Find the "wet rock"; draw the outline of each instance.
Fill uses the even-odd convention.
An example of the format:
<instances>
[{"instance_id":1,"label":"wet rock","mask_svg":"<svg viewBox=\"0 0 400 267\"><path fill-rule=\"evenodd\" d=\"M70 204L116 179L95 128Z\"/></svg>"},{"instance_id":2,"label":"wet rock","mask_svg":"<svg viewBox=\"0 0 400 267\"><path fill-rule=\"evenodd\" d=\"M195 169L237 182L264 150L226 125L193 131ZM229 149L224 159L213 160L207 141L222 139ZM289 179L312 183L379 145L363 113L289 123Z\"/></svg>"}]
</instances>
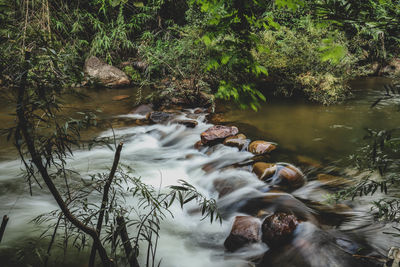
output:
<instances>
[{"instance_id":1,"label":"wet rock","mask_svg":"<svg viewBox=\"0 0 400 267\"><path fill-rule=\"evenodd\" d=\"M252 243L256 243L261 241L261 237L260 230L261 225L260 220L254 217L250 216L236 216L230 234L224 243L225 248L229 251L234 251L242 247Z\"/></svg>"},{"instance_id":2,"label":"wet rock","mask_svg":"<svg viewBox=\"0 0 400 267\"><path fill-rule=\"evenodd\" d=\"M153 107L152 105L148 105L142 104L144 105L140 105L135 108L128 113L133 114L146 115L149 114L151 112L153 112Z\"/></svg>"},{"instance_id":3,"label":"wet rock","mask_svg":"<svg viewBox=\"0 0 400 267\"><path fill-rule=\"evenodd\" d=\"M114 101L118 101L125 100L131 97L130 95L120 95L112 97L113 102Z\"/></svg>"},{"instance_id":4,"label":"wet rock","mask_svg":"<svg viewBox=\"0 0 400 267\"><path fill-rule=\"evenodd\" d=\"M153 111L148 114L148 118L152 123L163 124L161 123L166 123L172 119L173 115L172 113L163 112L159 111Z\"/></svg>"},{"instance_id":5,"label":"wet rock","mask_svg":"<svg viewBox=\"0 0 400 267\"><path fill-rule=\"evenodd\" d=\"M190 128L195 128L198 124L199 123L195 120L173 120L170 122L183 125Z\"/></svg>"},{"instance_id":6,"label":"wet rock","mask_svg":"<svg viewBox=\"0 0 400 267\"><path fill-rule=\"evenodd\" d=\"M304 175L299 169L294 166L290 164L285 164L287 165L282 165L278 166L275 176L275 183L288 188L289 189L296 189L304 185L306 180Z\"/></svg>"},{"instance_id":7,"label":"wet rock","mask_svg":"<svg viewBox=\"0 0 400 267\"><path fill-rule=\"evenodd\" d=\"M84 70L85 74L91 78L96 80L104 86L109 87L119 87L126 86L130 84L130 80L128 76L124 72L117 68L113 66L107 64L96 57L93 56L86 59L84 66Z\"/></svg>"},{"instance_id":8,"label":"wet rock","mask_svg":"<svg viewBox=\"0 0 400 267\"><path fill-rule=\"evenodd\" d=\"M234 126L228 126L216 125L206 130L205 132L201 133L201 139L203 144L209 146L216 145L214 144L220 143L226 138L230 136L236 135L238 132L238 128Z\"/></svg>"},{"instance_id":9,"label":"wet rock","mask_svg":"<svg viewBox=\"0 0 400 267\"><path fill-rule=\"evenodd\" d=\"M283 212L279 212L267 217L262 224L262 241L266 243L269 247L275 247L283 245L292 239L292 235L296 228L299 223L298 219L293 215Z\"/></svg>"},{"instance_id":10,"label":"wet rock","mask_svg":"<svg viewBox=\"0 0 400 267\"><path fill-rule=\"evenodd\" d=\"M270 142L263 141L259 140L251 142L248 148L249 152L250 152L256 155L260 155L268 153L276 149L276 145Z\"/></svg>"},{"instance_id":11,"label":"wet rock","mask_svg":"<svg viewBox=\"0 0 400 267\"><path fill-rule=\"evenodd\" d=\"M346 179L342 177L335 176L327 174L318 174L317 176L317 180L321 183L328 186L337 187L342 186L349 185L353 183L351 180Z\"/></svg>"},{"instance_id":12,"label":"wet rock","mask_svg":"<svg viewBox=\"0 0 400 267\"><path fill-rule=\"evenodd\" d=\"M218 198L221 198L247 185L247 182L241 179L235 178L231 179L215 179L213 183L215 189L219 194Z\"/></svg>"},{"instance_id":13,"label":"wet rock","mask_svg":"<svg viewBox=\"0 0 400 267\"><path fill-rule=\"evenodd\" d=\"M194 148L199 150L204 147L202 141L201 140L197 141L194 145Z\"/></svg>"},{"instance_id":14,"label":"wet rock","mask_svg":"<svg viewBox=\"0 0 400 267\"><path fill-rule=\"evenodd\" d=\"M260 180L268 179L269 178L273 176L277 169L277 168L276 164L261 162L255 162L257 163L253 164L253 170L252 170L257 176Z\"/></svg>"},{"instance_id":15,"label":"wet rock","mask_svg":"<svg viewBox=\"0 0 400 267\"><path fill-rule=\"evenodd\" d=\"M229 137L226 138L223 143L224 145L232 147L236 147L240 150L241 150L246 146L248 142L246 136L243 134L240 134L236 135Z\"/></svg>"}]
</instances>

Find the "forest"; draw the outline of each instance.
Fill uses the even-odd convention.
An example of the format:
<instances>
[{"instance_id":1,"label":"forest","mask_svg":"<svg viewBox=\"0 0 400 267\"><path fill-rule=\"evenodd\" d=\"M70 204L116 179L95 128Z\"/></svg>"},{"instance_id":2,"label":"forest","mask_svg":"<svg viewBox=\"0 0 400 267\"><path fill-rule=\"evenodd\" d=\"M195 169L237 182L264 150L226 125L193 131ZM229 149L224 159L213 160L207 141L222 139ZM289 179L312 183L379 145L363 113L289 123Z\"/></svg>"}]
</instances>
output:
<instances>
[{"instance_id":1,"label":"forest","mask_svg":"<svg viewBox=\"0 0 400 267\"><path fill-rule=\"evenodd\" d=\"M0 217L0 266L168 266L236 266L313 266L399 266L400 258L400 1L395 0L100 0L0 0Z\"/></svg>"}]
</instances>

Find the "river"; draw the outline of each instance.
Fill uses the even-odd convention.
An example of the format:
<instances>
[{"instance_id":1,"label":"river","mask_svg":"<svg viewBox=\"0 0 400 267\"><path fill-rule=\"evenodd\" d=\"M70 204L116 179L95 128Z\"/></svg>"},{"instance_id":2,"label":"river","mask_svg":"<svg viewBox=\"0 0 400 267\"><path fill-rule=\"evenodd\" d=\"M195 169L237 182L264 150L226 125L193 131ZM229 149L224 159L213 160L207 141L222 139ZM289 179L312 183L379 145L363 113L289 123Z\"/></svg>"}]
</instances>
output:
<instances>
[{"instance_id":1,"label":"river","mask_svg":"<svg viewBox=\"0 0 400 267\"><path fill-rule=\"evenodd\" d=\"M249 171L249 167L231 168L234 164L246 161L252 157L252 153L221 145L210 149L196 150L193 146L200 138L200 133L213 125L206 121L206 114L194 114L192 109L177 115L182 118L189 117L198 120L198 126L192 129L179 124L155 125L137 125L133 116L120 116L127 114L136 101L137 89L88 91L90 99L77 100L71 104L67 99L65 107L72 116L77 111L88 109L102 110L99 116L102 122L100 129L91 129L83 134L84 139L95 136L108 137L115 135L117 139L124 142L121 158L122 163L133 168L135 177L140 177L144 183L159 188L177 184L181 178L194 185L206 197L216 199L224 220L221 224L202 219L193 203L182 210L178 204L171 207L174 217L168 217L162 222L156 260L161 262L161 266L173 267L186 266L250 266L251 259L260 266L367 266L364 262L354 258L354 254L372 257L386 255L389 248L400 245L399 241L383 233L392 227L376 221L370 213L370 201L379 196L342 201L341 206L336 206L329 202L329 193L335 192L337 188L327 188L315 178L319 172L332 173L356 179L359 173L348 159L363 143L366 128L392 128L400 125L400 117L397 111L399 101L395 99L382 102L373 108L369 108L376 99L384 94L383 85L389 82L385 79L370 78L354 81L352 85L354 96L342 104L327 106L313 104L297 99L269 99L258 112L238 110L225 103L219 119L224 124L235 125L252 140L260 139L277 142L278 148L269 159L274 162L288 162L300 167L306 175L308 182L302 187L288 194L282 194L267 201L261 200L273 196L266 184ZM45 190L34 187L33 196L29 196L29 189L21 173L21 165L11 145L2 139L0 143L0 216L7 214L10 218L0 249L0 266L42 266L39 255L47 248L48 239L38 240L40 233L46 228L46 224L39 226L31 222L34 217L57 208L55 203ZM248 214L255 215L260 209L272 212L283 207L306 219L296 231L291 243L278 251L269 248L264 244L255 244L233 253L225 252L223 244L230 231L234 216ZM114 152L106 147L96 147L91 150L75 150L73 158L68 159L68 166L80 174L83 179L90 180L90 175L100 172L107 172L111 165ZM49 266L86 266L88 251L77 252L71 247L65 255L61 249L54 249ZM216 181L225 181L240 185L235 191L220 198L215 186ZM0 109L0 121L4 127L13 125L12 106L3 105ZM111 97L125 94L133 96L125 101L112 101ZM127 204L136 205L136 199L127 198ZM114 132L108 129L110 124L114 127ZM143 252L140 261L145 262Z\"/></svg>"}]
</instances>

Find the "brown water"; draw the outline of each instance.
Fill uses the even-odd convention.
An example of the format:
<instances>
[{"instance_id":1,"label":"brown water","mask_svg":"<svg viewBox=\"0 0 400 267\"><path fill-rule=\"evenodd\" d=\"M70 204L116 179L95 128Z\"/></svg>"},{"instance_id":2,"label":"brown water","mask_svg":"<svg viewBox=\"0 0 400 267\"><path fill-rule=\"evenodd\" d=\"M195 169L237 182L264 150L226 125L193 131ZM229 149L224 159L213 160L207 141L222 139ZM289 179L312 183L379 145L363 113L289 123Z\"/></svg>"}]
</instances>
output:
<instances>
[{"instance_id":1,"label":"brown water","mask_svg":"<svg viewBox=\"0 0 400 267\"><path fill-rule=\"evenodd\" d=\"M223 115L225 122L241 125L247 135L254 138L261 138L276 142L283 148L296 155L306 155L322 161L330 162L344 159L354 152L361 145L366 134L365 128L380 129L388 129L398 127L400 123L400 112L398 112L400 102L399 98L387 101L383 101L373 108L371 106L374 101L385 94L384 85L392 82L385 78L368 78L358 80L351 83L353 94L352 98L341 104L326 106L310 103L300 99L269 99L263 104L258 112L247 110L228 109Z\"/></svg>"}]
</instances>

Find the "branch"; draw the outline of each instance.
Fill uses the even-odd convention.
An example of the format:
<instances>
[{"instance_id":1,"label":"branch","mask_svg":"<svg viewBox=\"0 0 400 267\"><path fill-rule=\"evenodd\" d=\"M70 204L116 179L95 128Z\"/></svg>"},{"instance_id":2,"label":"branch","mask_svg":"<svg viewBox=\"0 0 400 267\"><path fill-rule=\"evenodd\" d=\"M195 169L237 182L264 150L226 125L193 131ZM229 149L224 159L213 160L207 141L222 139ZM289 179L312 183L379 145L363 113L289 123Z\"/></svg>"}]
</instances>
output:
<instances>
[{"instance_id":1,"label":"branch","mask_svg":"<svg viewBox=\"0 0 400 267\"><path fill-rule=\"evenodd\" d=\"M102 226L105 213L106 207L108 203L109 195L109 190L116 171L119 163L120 155L122 149L123 143L121 142L118 146L116 152L115 151L114 161L108 178L105 185L104 186L103 196L99 215L97 223L96 230L99 237L100 235ZM93 267L94 265L95 258L96 254L96 250L97 248L95 244L93 244L89 260L89 267Z\"/></svg>"},{"instance_id":2,"label":"branch","mask_svg":"<svg viewBox=\"0 0 400 267\"><path fill-rule=\"evenodd\" d=\"M37 151L31 134L34 130L31 124L26 120L25 113L25 103L24 98L25 94L25 90L29 68L28 62L30 58L30 52L25 52L25 72L23 73L17 95L17 106L16 108L18 120L18 131L20 131L26 143L32 162L37 168L41 176L48 188L50 192L65 216L72 224L83 232L91 236L97 247L104 267L112 266L112 260L107 255L107 253L100 240L96 230L84 224L73 215L62 198L51 178L46 168L43 164L41 155Z\"/></svg>"}]
</instances>

